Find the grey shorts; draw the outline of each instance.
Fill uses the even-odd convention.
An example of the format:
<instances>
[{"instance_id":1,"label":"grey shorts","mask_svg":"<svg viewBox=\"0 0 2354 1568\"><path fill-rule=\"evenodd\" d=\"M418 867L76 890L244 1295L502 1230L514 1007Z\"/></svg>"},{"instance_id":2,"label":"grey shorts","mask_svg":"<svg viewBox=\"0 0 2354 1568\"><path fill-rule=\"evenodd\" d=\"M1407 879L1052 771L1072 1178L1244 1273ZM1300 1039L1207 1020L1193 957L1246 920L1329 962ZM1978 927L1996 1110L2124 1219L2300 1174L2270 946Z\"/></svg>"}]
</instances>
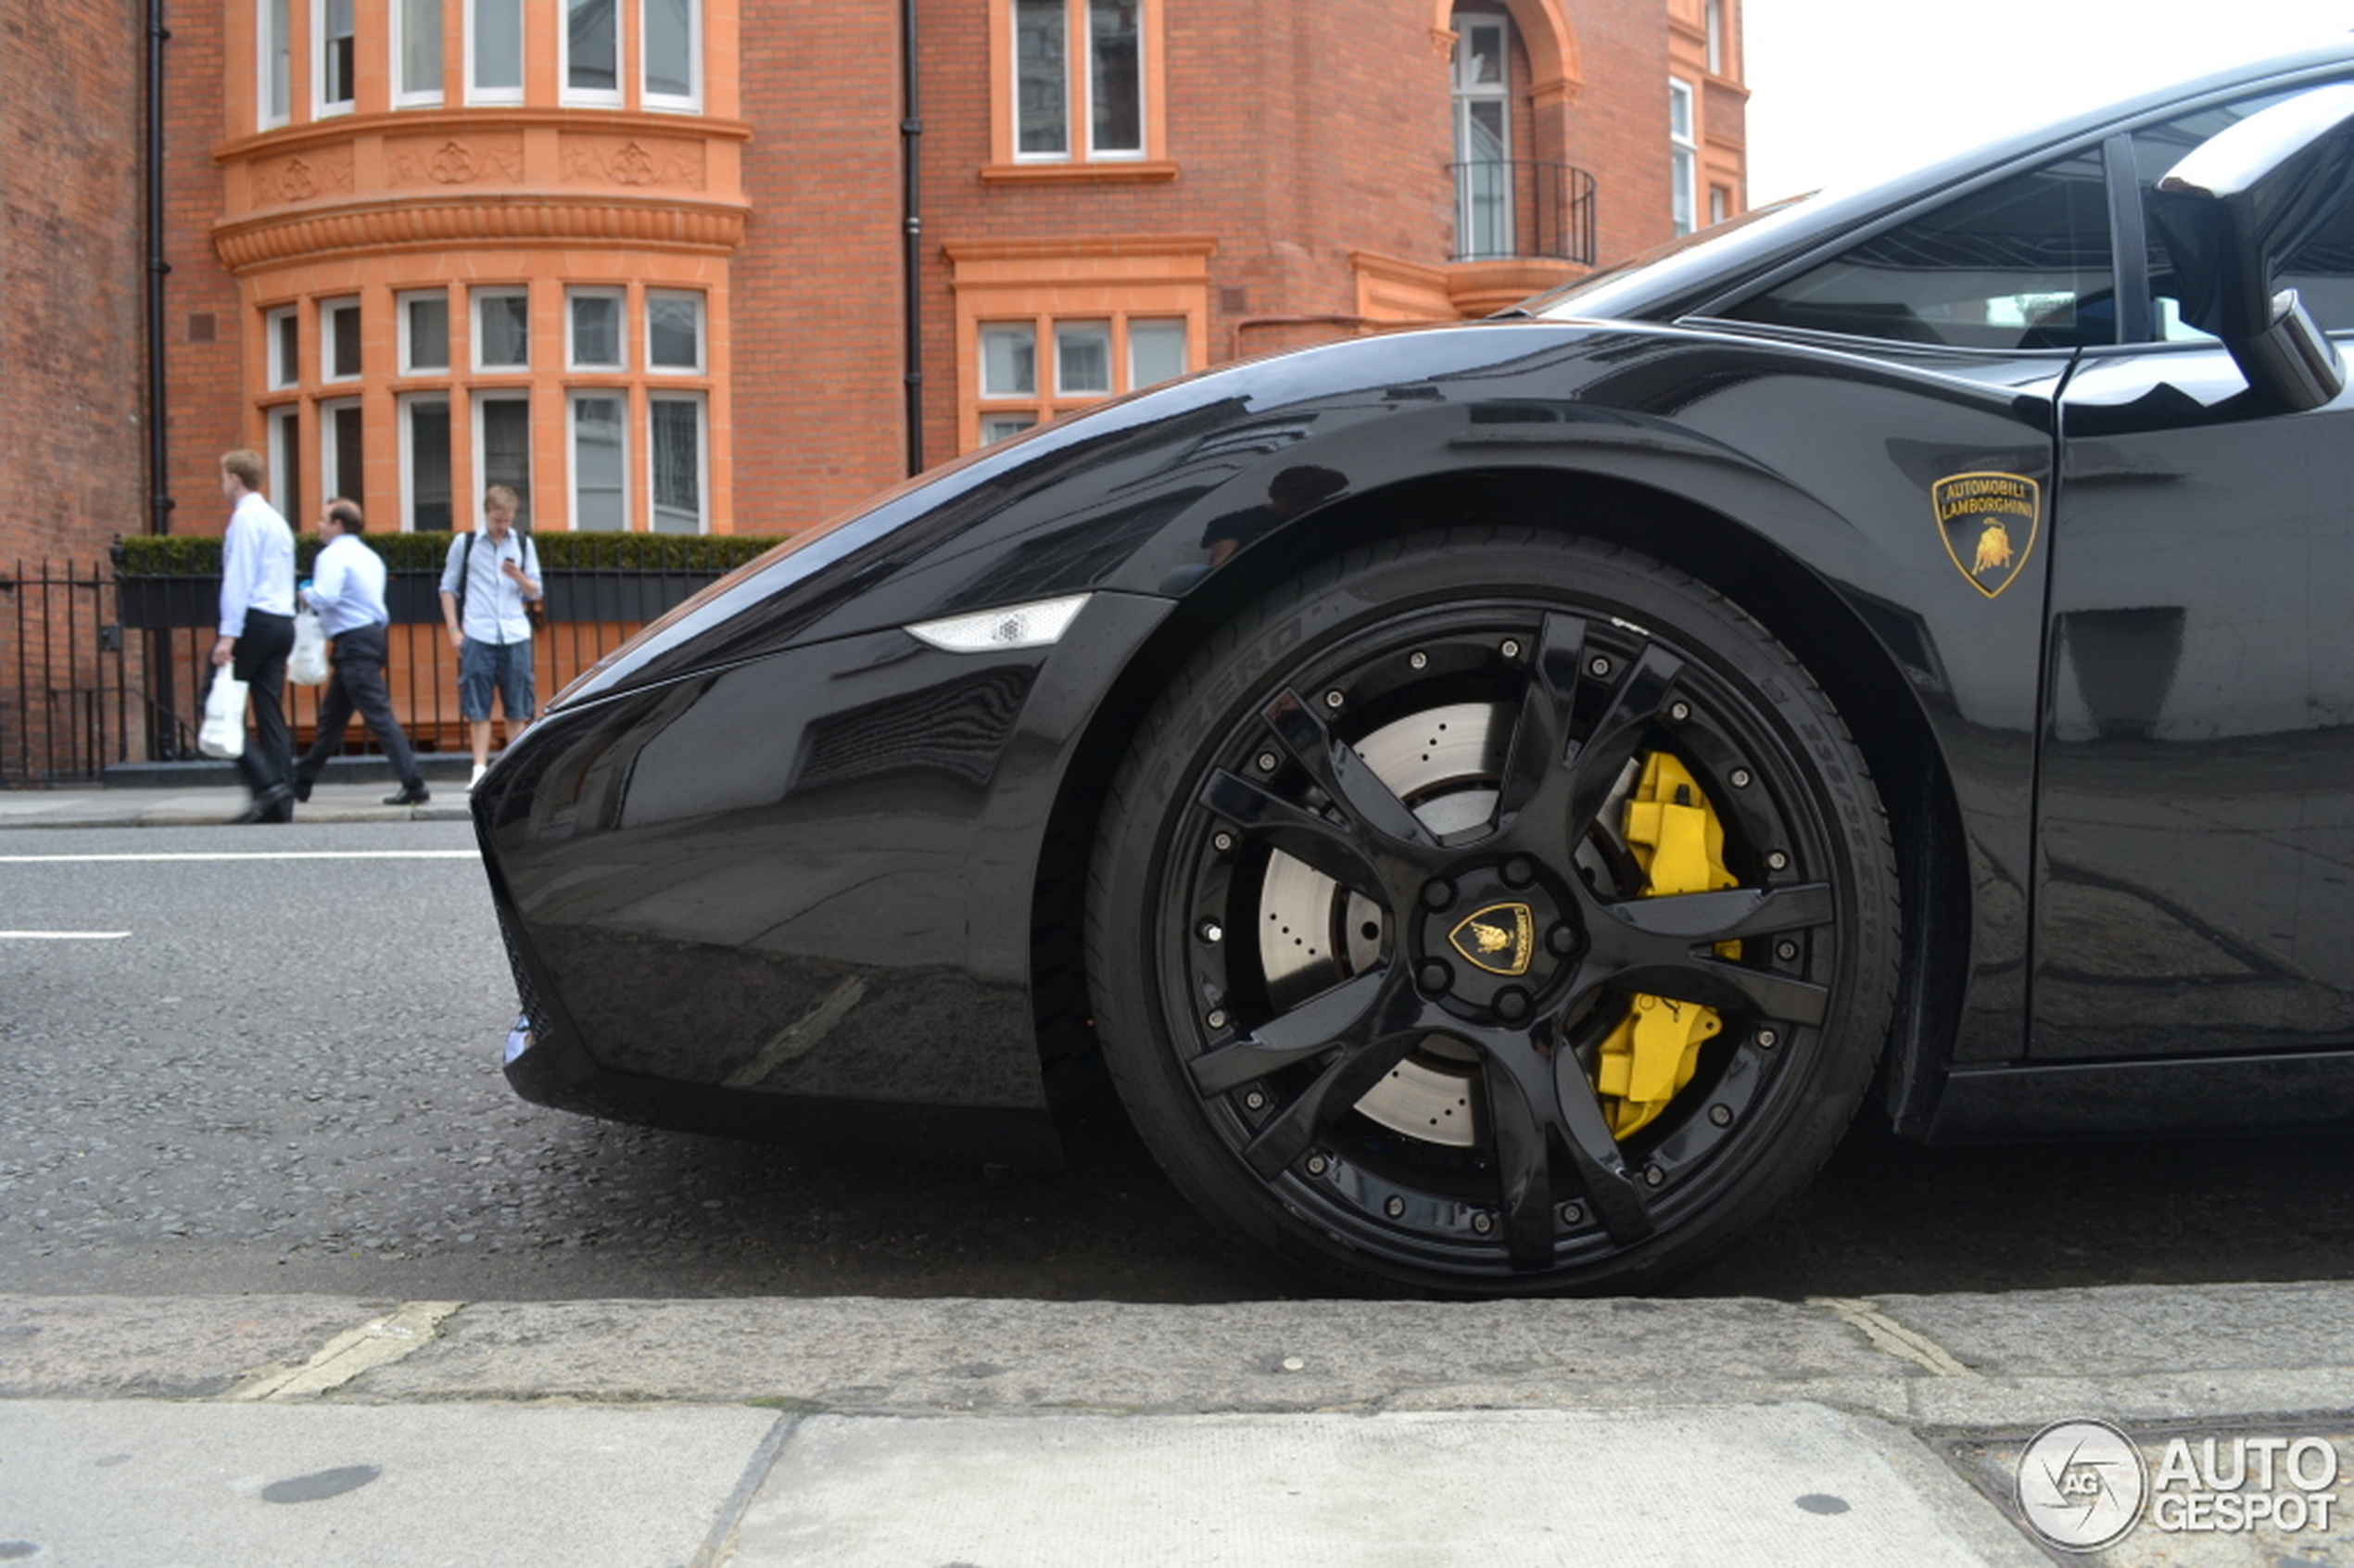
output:
<instances>
[{"instance_id":1,"label":"grey shorts","mask_svg":"<svg viewBox=\"0 0 2354 1568\"><path fill-rule=\"evenodd\" d=\"M490 719L493 690L497 690L504 715L512 722L528 721L537 714L531 641L505 644L487 643L468 639L461 651L460 690L462 717L473 723Z\"/></svg>"}]
</instances>

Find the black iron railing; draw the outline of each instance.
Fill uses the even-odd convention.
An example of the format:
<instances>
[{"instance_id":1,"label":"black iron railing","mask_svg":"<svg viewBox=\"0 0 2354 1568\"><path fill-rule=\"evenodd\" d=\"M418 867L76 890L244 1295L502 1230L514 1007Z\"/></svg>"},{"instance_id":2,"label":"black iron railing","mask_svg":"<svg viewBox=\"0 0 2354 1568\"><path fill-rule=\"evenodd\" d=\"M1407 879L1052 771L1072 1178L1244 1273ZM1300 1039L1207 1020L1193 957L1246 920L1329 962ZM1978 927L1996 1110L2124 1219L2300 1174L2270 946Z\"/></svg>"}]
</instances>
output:
<instances>
[{"instance_id":1,"label":"black iron railing","mask_svg":"<svg viewBox=\"0 0 2354 1568\"><path fill-rule=\"evenodd\" d=\"M1456 196L1456 261L1544 259L1594 264L1596 183L1589 172L1563 163L1516 159L1460 162L1449 166Z\"/></svg>"},{"instance_id":2,"label":"black iron railing","mask_svg":"<svg viewBox=\"0 0 2354 1568\"><path fill-rule=\"evenodd\" d=\"M217 613L219 579L214 575L120 573L114 565L39 562L0 572L0 788L89 782L119 764L194 760ZM706 564L596 565L596 551L575 549L576 564L545 567L547 616L535 639L535 674L542 702L635 632L720 575L733 563L715 550ZM387 603L392 614L387 677L396 710L419 751L461 751L466 743L456 699L457 658L442 626L436 571L397 568L387 577ZM287 712L299 741L311 734L321 689L288 685ZM347 752L373 751L361 726L346 733Z\"/></svg>"}]
</instances>

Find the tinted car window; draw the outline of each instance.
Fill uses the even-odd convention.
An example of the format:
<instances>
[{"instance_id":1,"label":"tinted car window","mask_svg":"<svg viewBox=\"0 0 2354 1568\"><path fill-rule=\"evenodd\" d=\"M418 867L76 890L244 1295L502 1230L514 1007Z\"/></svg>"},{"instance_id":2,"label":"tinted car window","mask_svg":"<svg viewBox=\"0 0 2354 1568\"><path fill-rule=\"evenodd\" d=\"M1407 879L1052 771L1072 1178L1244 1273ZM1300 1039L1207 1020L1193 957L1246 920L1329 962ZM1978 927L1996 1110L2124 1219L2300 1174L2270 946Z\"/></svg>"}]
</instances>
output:
<instances>
[{"instance_id":1,"label":"tinted car window","mask_svg":"<svg viewBox=\"0 0 2354 1568\"><path fill-rule=\"evenodd\" d=\"M1867 239L1771 290L1722 313L1733 319L1879 338L1974 348L2063 348L2114 341L2113 268L2100 157L2095 150L1966 195L1925 216Z\"/></svg>"},{"instance_id":2,"label":"tinted car window","mask_svg":"<svg viewBox=\"0 0 2354 1568\"><path fill-rule=\"evenodd\" d=\"M2328 226L2275 264L2275 286L2297 288L2308 311L2327 330L2354 330L2354 203L2341 207ZM2135 133L2135 158L2145 219L2157 183L2196 146L2238 120L2295 95L2277 94L2207 109ZM2207 335L2181 321L2173 264L2155 222L2149 222L2149 270L2159 335L2170 340L2199 339Z\"/></svg>"}]
</instances>

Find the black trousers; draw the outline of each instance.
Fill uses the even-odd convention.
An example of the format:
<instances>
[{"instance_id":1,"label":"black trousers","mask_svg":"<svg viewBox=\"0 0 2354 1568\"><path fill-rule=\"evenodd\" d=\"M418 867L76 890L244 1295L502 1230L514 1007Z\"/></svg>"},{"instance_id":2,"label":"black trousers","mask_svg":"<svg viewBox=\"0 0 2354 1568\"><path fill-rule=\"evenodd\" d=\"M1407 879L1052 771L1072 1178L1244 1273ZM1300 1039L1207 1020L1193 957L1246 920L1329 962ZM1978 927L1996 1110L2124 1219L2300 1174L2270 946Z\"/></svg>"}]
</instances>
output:
<instances>
[{"instance_id":1,"label":"black trousers","mask_svg":"<svg viewBox=\"0 0 2354 1568\"><path fill-rule=\"evenodd\" d=\"M248 790L257 797L272 787L290 785L292 771L291 735L282 709L285 666L295 640L293 617L248 610L242 634L236 638L231 667L234 677L248 683L252 717L252 737L236 763Z\"/></svg>"},{"instance_id":2,"label":"black trousers","mask_svg":"<svg viewBox=\"0 0 2354 1568\"><path fill-rule=\"evenodd\" d=\"M330 757L339 752L349 720L356 712L385 752L396 775L405 788L421 783L413 751L394 712L385 677L386 633L383 626L368 626L339 634L333 641L330 678L320 701L316 739L294 768L297 776L306 782L315 782Z\"/></svg>"}]
</instances>

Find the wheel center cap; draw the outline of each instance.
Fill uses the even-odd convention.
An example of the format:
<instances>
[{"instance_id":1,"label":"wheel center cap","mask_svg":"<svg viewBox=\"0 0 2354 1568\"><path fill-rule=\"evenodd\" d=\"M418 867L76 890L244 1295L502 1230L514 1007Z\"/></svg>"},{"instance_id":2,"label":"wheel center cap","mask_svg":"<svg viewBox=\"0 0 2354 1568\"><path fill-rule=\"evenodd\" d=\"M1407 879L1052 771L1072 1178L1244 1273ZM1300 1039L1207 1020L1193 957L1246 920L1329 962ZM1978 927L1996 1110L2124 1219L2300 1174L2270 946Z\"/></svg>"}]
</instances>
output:
<instances>
[{"instance_id":1,"label":"wheel center cap","mask_svg":"<svg viewBox=\"0 0 2354 1568\"><path fill-rule=\"evenodd\" d=\"M1532 1000L1548 986L1576 942L1561 912L1562 903L1538 871L1517 857L1501 866L1473 868L1436 881L1424 891L1424 915L1416 942L1418 976L1426 994L1442 995L1460 1006L1494 1010L1509 1021L1525 1015Z\"/></svg>"},{"instance_id":2,"label":"wheel center cap","mask_svg":"<svg viewBox=\"0 0 2354 1568\"><path fill-rule=\"evenodd\" d=\"M1466 962L1489 974L1506 978L1520 978L1528 972L1536 956L1538 938L1535 912L1527 902L1509 901L1490 904L1463 917L1447 935L1448 945Z\"/></svg>"}]
</instances>

